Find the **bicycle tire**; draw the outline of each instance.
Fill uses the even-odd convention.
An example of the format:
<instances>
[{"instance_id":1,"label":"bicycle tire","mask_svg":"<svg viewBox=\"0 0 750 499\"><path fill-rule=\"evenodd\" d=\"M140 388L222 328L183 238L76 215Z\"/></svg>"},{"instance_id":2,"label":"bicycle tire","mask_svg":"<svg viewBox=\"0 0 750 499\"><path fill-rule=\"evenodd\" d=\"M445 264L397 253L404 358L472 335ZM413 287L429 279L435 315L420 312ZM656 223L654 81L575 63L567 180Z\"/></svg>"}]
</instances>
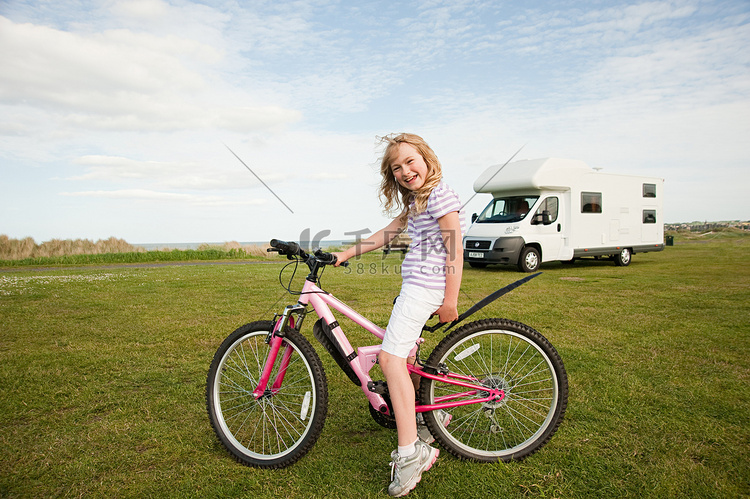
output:
<instances>
[{"instance_id":1,"label":"bicycle tire","mask_svg":"<svg viewBox=\"0 0 750 499\"><path fill-rule=\"evenodd\" d=\"M485 462L520 460L534 453L547 443L561 423L567 406L568 388L567 376L562 359L548 340L536 330L523 324L505 319L486 319L467 324L445 337L432 352L427 362L428 366L445 366L452 372L472 377L480 381L483 386L504 389L505 397L499 402L487 402L461 406L444 410L452 417L446 427L438 423L434 410L424 413L425 422L435 439L452 454L460 458ZM465 388L422 377L420 389L421 404L433 404L436 397L465 392ZM478 392L472 396L480 399L488 392Z\"/></svg>"},{"instance_id":2,"label":"bicycle tire","mask_svg":"<svg viewBox=\"0 0 750 499\"><path fill-rule=\"evenodd\" d=\"M328 394L326 376L320 359L309 342L297 331L291 330L286 333L269 382L269 388L279 371L279 362L286 347L292 347L292 356L281 387L275 395L270 392L256 400L252 393L257 386L270 347L266 340L274 325L272 321L258 321L240 327L225 339L215 354L207 376L206 399L208 415L214 431L225 448L242 464L262 468L281 468L291 465L305 455L313 446L322 432L327 411Z\"/></svg>"}]
</instances>

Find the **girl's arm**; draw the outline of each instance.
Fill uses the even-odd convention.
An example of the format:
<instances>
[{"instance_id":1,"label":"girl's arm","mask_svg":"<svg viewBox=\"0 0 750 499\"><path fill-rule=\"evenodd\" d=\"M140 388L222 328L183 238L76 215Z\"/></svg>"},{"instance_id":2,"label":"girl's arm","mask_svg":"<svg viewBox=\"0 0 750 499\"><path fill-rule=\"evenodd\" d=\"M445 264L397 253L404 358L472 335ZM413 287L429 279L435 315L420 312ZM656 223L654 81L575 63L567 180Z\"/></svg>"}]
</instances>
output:
<instances>
[{"instance_id":1,"label":"girl's arm","mask_svg":"<svg viewBox=\"0 0 750 499\"><path fill-rule=\"evenodd\" d=\"M351 258L382 247L392 241L397 235L403 231L404 226L399 220L399 218L394 218L389 225L351 247L342 252L337 252L331 253L337 256L337 261L336 266Z\"/></svg>"},{"instance_id":2,"label":"girl's arm","mask_svg":"<svg viewBox=\"0 0 750 499\"><path fill-rule=\"evenodd\" d=\"M444 300L442 305L436 312L440 318L440 322L450 322L458 318L457 302L462 278L463 262L463 253L460 221L458 212L451 212L438 219L439 224L446 249L446 283Z\"/></svg>"}]
</instances>

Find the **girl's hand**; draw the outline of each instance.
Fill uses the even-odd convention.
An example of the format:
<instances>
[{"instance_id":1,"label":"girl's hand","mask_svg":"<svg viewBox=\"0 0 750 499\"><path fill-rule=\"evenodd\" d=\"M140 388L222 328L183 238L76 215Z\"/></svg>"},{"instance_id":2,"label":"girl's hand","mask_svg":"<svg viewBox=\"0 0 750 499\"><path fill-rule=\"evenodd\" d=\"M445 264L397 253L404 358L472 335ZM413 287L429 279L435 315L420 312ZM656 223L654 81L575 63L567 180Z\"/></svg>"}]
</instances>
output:
<instances>
[{"instance_id":1,"label":"girl's hand","mask_svg":"<svg viewBox=\"0 0 750 499\"><path fill-rule=\"evenodd\" d=\"M444 302L438 309L438 310L434 313L438 315L441 323L446 323L451 322L458 319L459 316L456 303L448 303Z\"/></svg>"},{"instance_id":2,"label":"girl's hand","mask_svg":"<svg viewBox=\"0 0 750 499\"><path fill-rule=\"evenodd\" d=\"M349 257L345 255L345 252L332 252L331 254L335 256L336 256L336 261L334 265L336 267L340 266L343 263L349 259Z\"/></svg>"}]
</instances>

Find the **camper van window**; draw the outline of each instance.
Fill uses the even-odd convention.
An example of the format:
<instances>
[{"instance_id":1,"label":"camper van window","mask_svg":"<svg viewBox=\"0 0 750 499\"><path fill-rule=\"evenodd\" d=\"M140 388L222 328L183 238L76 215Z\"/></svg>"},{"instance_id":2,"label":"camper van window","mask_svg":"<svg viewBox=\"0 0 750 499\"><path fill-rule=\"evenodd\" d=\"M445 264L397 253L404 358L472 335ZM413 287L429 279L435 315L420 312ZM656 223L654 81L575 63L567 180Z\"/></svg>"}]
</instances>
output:
<instances>
[{"instance_id":1,"label":"camper van window","mask_svg":"<svg viewBox=\"0 0 750 499\"><path fill-rule=\"evenodd\" d=\"M655 224L656 222L656 210L643 210L643 223L646 224Z\"/></svg>"},{"instance_id":2,"label":"camper van window","mask_svg":"<svg viewBox=\"0 0 750 499\"><path fill-rule=\"evenodd\" d=\"M602 193L588 192L581 192L581 213L602 213Z\"/></svg>"},{"instance_id":3,"label":"camper van window","mask_svg":"<svg viewBox=\"0 0 750 499\"><path fill-rule=\"evenodd\" d=\"M537 200L539 196L515 196L493 199L478 217L476 223L508 223L517 222L524 219L533 205Z\"/></svg>"},{"instance_id":4,"label":"camper van window","mask_svg":"<svg viewBox=\"0 0 750 499\"><path fill-rule=\"evenodd\" d=\"M646 198L655 198L656 196L656 184L644 183L643 186L643 197Z\"/></svg>"},{"instance_id":5,"label":"camper van window","mask_svg":"<svg viewBox=\"0 0 750 499\"><path fill-rule=\"evenodd\" d=\"M557 197L552 196L544 199L540 204L534 215L534 216L531 222L534 225L542 224L547 225L556 221L558 217L558 211L559 201Z\"/></svg>"}]
</instances>

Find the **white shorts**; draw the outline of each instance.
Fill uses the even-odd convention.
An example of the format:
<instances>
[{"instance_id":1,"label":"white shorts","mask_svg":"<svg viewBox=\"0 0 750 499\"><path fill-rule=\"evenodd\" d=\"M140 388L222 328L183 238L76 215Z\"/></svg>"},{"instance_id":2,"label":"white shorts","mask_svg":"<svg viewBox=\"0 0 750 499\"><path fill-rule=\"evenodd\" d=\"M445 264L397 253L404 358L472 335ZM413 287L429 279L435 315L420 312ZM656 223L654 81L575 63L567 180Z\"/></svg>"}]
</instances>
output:
<instances>
[{"instance_id":1,"label":"white shorts","mask_svg":"<svg viewBox=\"0 0 750 499\"><path fill-rule=\"evenodd\" d=\"M401 358L408 358L408 354L414 347L422 332L422 328L431 315L442 305L444 298L444 289L430 289L415 285L404 284L394 306L382 343L381 350Z\"/></svg>"}]
</instances>

